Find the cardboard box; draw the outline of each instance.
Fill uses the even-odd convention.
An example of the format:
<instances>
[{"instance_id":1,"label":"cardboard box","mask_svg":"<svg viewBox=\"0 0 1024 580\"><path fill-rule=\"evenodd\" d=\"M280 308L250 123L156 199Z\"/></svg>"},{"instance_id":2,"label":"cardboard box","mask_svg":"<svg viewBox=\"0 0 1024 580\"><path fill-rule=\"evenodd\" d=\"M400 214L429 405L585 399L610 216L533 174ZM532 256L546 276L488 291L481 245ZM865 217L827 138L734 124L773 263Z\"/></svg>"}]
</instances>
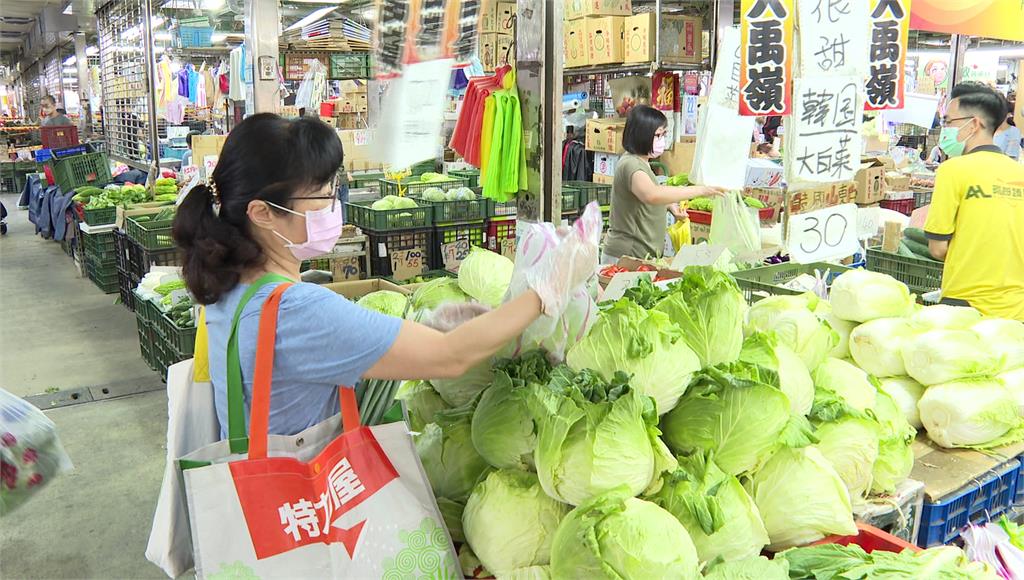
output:
<instances>
[{"instance_id":1,"label":"cardboard box","mask_svg":"<svg viewBox=\"0 0 1024 580\"><path fill-rule=\"evenodd\" d=\"M696 138L693 136L686 136L676 142L674 146L659 157L658 161L665 165L668 170L670 176L691 172L694 158L696 151Z\"/></svg>"},{"instance_id":2,"label":"cardboard box","mask_svg":"<svg viewBox=\"0 0 1024 580\"><path fill-rule=\"evenodd\" d=\"M590 65L610 64L622 63L624 58L624 18L619 16L607 16L586 19L587 35L587 49L588 61Z\"/></svg>"},{"instance_id":3,"label":"cardboard box","mask_svg":"<svg viewBox=\"0 0 1024 580\"><path fill-rule=\"evenodd\" d=\"M628 16L632 15L632 11L631 0L565 0L565 20L571 20L580 19L588 17L601 16Z\"/></svg>"},{"instance_id":4,"label":"cardboard box","mask_svg":"<svg viewBox=\"0 0 1024 580\"><path fill-rule=\"evenodd\" d=\"M619 155L604 153L597 153L594 157L594 171L595 179L598 175L614 177L617 163L619 159Z\"/></svg>"},{"instance_id":5,"label":"cardboard box","mask_svg":"<svg viewBox=\"0 0 1024 580\"><path fill-rule=\"evenodd\" d=\"M834 184L829 184L797 190L788 190L785 194L784 210L790 215L804 213L831 206L849 203L854 203L857 197L857 190L854 182L843 182Z\"/></svg>"},{"instance_id":6,"label":"cardboard box","mask_svg":"<svg viewBox=\"0 0 1024 580\"><path fill-rule=\"evenodd\" d=\"M624 63L635 63L652 62L655 56L656 16L653 12L627 17L624 23Z\"/></svg>"},{"instance_id":7,"label":"cardboard box","mask_svg":"<svg viewBox=\"0 0 1024 580\"><path fill-rule=\"evenodd\" d=\"M515 2L499 2L497 5L497 15L496 32L504 34L515 35L516 11L517 6Z\"/></svg>"},{"instance_id":8,"label":"cardboard box","mask_svg":"<svg viewBox=\"0 0 1024 580\"><path fill-rule=\"evenodd\" d=\"M768 159L755 158L748 161L745 183L745 187L780 187L783 179L783 166Z\"/></svg>"},{"instance_id":9,"label":"cardboard box","mask_svg":"<svg viewBox=\"0 0 1024 580\"><path fill-rule=\"evenodd\" d=\"M583 20L573 20L565 23L563 32L565 63L565 68L582 67L588 65L586 22Z\"/></svg>"},{"instance_id":10,"label":"cardboard box","mask_svg":"<svg viewBox=\"0 0 1024 580\"><path fill-rule=\"evenodd\" d=\"M403 286L381 279L370 279L368 280L362 280L330 283L322 286L351 300L355 300L373 292L384 290L388 290L398 292L404 295L411 295L411 292Z\"/></svg>"},{"instance_id":11,"label":"cardboard box","mask_svg":"<svg viewBox=\"0 0 1024 580\"><path fill-rule=\"evenodd\" d=\"M319 116L320 120L324 123L334 128L338 127L337 126L337 122L335 117L329 117Z\"/></svg>"},{"instance_id":12,"label":"cardboard box","mask_svg":"<svg viewBox=\"0 0 1024 580\"><path fill-rule=\"evenodd\" d=\"M603 175L595 173L593 176L593 182L601 184L614 185L614 175Z\"/></svg>"},{"instance_id":13,"label":"cardboard box","mask_svg":"<svg viewBox=\"0 0 1024 580\"><path fill-rule=\"evenodd\" d=\"M866 205L876 203L884 199L885 191L885 175L886 171L884 161L878 158L863 158L860 167L855 176L855 180L857 190L856 203Z\"/></svg>"},{"instance_id":14,"label":"cardboard box","mask_svg":"<svg viewBox=\"0 0 1024 580\"><path fill-rule=\"evenodd\" d=\"M499 3L495 0L480 0L480 12L478 30L479 34L494 33L498 32L498 7Z\"/></svg>"},{"instance_id":15,"label":"cardboard box","mask_svg":"<svg viewBox=\"0 0 1024 580\"><path fill-rule=\"evenodd\" d=\"M194 163L201 166L207 156L219 156L219 153L222 148L227 137L226 135L194 135L192 139L192 147Z\"/></svg>"},{"instance_id":16,"label":"cardboard box","mask_svg":"<svg viewBox=\"0 0 1024 580\"><path fill-rule=\"evenodd\" d=\"M885 175L885 186L887 191L909 191L911 179L909 175L896 172L887 172Z\"/></svg>"},{"instance_id":17,"label":"cardboard box","mask_svg":"<svg viewBox=\"0 0 1024 580\"><path fill-rule=\"evenodd\" d=\"M744 195L755 198L764 203L766 208L770 208L775 211L770 219L774 222L778 221L785 203L785 190L780 187L749 187L744 189Z\"/></svg>"},{"instance_id":18,"label":"cardboard box","mask_svg":"<svg viewBox=\"0 0 1024 580\"><path fill-rule=\"evenodd\" d=\"M992 449L985 453L963 449L944 449L932 442L922 432L912 445L915 457L914 465L910 478L924 483L926 501L933 502L939 501L967 485L978 486L978 482L983 480L1002 465L1024 452L1024 442Z\"/></svg>"},{"instance_id":19,"label":"cardboard box","mask_svg":"<svg viewBox=\"0 0 1024 580\"><path fill-rule=\"evenodd\" d=\"M509 35L493 33L489 33L480 35L479 44L479 57L483 67L486 72L492 72L499 66L507 64L513 42L513 37Z\"/></svg>"},{"instance_id":20,"label":"cardboard box","mask_svg":"<svg viewBox=\"0 0 1024 580\"><path fill-rule=\"evenodd\" d=\"M603 118L599 119L588 119L586 126L586 149L591 151L618 154L624 153L622 142L622 135L625 125L625 120L620 118Z\"/></svg>"},{"instance_id":21,"label":"cardboard box","mask_svg":"<svg viewBox=\"0 0 1024 580\"><path fill-rule=\"evenodd\" d=\"M514 34L499 34L498 37L496 55L496 67L506 65L515 65L516 57L514 50L515 42L515 38Z\"/></svg>"},{"instance_id":22,"label":"cardboard box","mask_svg":"<svg viewBox=\"0 0 1024 580\"><path fill-rule=\"evenodd\" d=\"M661 59L666 62L674 62L692 64L701 64L703 57L703 22L701 17L663 15L661 19L660 52Z\"/></svg>"}]
</instances>

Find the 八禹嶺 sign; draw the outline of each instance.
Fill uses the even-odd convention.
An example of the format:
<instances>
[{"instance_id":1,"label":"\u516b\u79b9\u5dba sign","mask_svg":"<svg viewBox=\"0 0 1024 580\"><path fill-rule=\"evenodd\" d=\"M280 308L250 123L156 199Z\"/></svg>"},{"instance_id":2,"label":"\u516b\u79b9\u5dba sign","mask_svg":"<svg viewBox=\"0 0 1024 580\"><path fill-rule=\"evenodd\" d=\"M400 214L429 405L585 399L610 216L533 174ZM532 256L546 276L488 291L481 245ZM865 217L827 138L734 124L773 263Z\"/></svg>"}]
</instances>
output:
<instances>
[{"instance_id":1,"label":"\u516b\u79b9\u5dba sign","mask_svg":"<svg viewBox=\"0 0 1024 580\"><path fill-rule=\"evenodd\" d=\"M904 73L910 15L910 0L871 0L869 16L870 25L868 78L866 86L865 110L899 109L904 106Z\"/></svg>"},{"instance_id":2,"label":"\u516b\u79b9\u5dba sign","mask_svg":"<svg viewBox=\"0 0 1024 580\"><path fill-rule=\"evenodd\" d=\"M739 110L741 115L789 115L791 103L790 92L792 80L792 56L794 16L793 0L742 0L741 5L741 52Z\"/></svg>"}]
</instances>

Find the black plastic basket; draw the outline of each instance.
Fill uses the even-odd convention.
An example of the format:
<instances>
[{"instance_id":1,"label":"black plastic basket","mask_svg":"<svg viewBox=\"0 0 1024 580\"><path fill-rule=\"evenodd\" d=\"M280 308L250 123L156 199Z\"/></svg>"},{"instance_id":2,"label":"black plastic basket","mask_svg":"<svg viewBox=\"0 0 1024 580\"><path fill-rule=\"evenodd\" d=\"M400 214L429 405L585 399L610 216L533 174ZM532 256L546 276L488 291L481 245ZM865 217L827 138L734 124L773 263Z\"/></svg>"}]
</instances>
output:
<instances>
[{"instance_id":1,"label":"black plastic basket","mask_svg":"<svg viewBox=\"0 0 1024 580\"><path fill-rule=\"evenodd\" d=\"M182 266L184 262L184 252L179 248L169 248L157 250L148 250L132 239L128 238L125 242L126 247L127 271L139 280L148 273L152 266Z\"/></svg>"},{"instance_id":2,"label":"black plastic basket","mask_svg":"<svg viewBox=\"0 0 1024 580\"><path fill-rule=\"evenodd\" d=\"M118 266L117 268L118 280L118 286L121 303L129 310L134 312L136 308L136 297L133 290L138 286L139 280L132 277L130 273Z\"/></svg>"},{"instance_id":3,"label":"black plastic basket","mask_svg":"<svg viewBox=\"0 0 1024 580\"><path fill-rule=\"evenodd\" d=\"M429 228L421 228L386 232L365 231L368 237L370 253L370 275L378 277L388 277L393 275L391 258L394 253L409 250L420 250L422 254L422 273L439 268L434 262L433 250L434 231Z\"/></svg>"},{"instance_id":4,"label":"black plastic basket","mask_svg":"<svg viewBox=\"0 0 1024 580\"><path fill-rule=\"evenodd\" d=\"M467 240L470 246L485 247L486 225L484 221L468 223L460 223L436 226L435 229L434 250L433 261L439 267L445 267L446 263L444 257L444 246L459 240Z\"/></svg>"}]
</instances>

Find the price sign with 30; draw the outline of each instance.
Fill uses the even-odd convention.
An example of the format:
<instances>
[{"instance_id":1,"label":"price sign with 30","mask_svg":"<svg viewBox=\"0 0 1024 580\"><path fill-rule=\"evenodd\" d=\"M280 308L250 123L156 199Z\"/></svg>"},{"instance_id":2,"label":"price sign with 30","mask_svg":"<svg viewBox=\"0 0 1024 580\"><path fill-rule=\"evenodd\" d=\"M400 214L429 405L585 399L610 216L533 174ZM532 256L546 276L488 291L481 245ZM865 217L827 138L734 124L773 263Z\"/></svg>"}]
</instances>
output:
<instances>
[{"instance_id":1,"label":"price sign with 30","mask_svg":"<svg viewBox=\"0 0 1024 580\"><path fill-rule=\"evenodd\" d=\"M787 249L793 261L800 263L808 263L850 256L859 251L857 208L855 204L844 204L825 208L811 212L790 216L787 229Z\"/></svg>"}]
</instances>

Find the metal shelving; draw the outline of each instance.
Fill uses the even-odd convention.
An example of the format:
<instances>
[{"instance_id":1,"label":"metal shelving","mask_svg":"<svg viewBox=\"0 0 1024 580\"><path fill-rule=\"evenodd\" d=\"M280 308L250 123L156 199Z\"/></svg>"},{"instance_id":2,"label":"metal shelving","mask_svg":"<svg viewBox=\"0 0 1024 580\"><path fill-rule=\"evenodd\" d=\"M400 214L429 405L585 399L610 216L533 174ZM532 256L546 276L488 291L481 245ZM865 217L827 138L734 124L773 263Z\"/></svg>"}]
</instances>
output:
<instances>
[{"instance_id":1,"label":"metal shelving","mask_svg":"<svg viewBox=\"0 0 1024 580\"><path fill-rule=\"evenodd\" d=\"M702 66L690 63L677 63L663 62L657 63L650 62L646 63L612 64L585 67L569 68L564 69L563 76L580 76L610 74L621 73L648 73L660 70L675 71L702 70Z\"/></svg>"},{"instance_id":2,"label":"metal shelving","mask_svg":"<svg viewBox=\"0 0 1024 580\"><path fill-rule=\"evenodd\" d=\"M145 0L115 0L108 3L97 12L100 62L103 94L103 123L110 157L136 166L145 165L149 156L150 130L150 102L149 95L152 85L148 77L144 44Z\"/></svg>"}]
</instances>

